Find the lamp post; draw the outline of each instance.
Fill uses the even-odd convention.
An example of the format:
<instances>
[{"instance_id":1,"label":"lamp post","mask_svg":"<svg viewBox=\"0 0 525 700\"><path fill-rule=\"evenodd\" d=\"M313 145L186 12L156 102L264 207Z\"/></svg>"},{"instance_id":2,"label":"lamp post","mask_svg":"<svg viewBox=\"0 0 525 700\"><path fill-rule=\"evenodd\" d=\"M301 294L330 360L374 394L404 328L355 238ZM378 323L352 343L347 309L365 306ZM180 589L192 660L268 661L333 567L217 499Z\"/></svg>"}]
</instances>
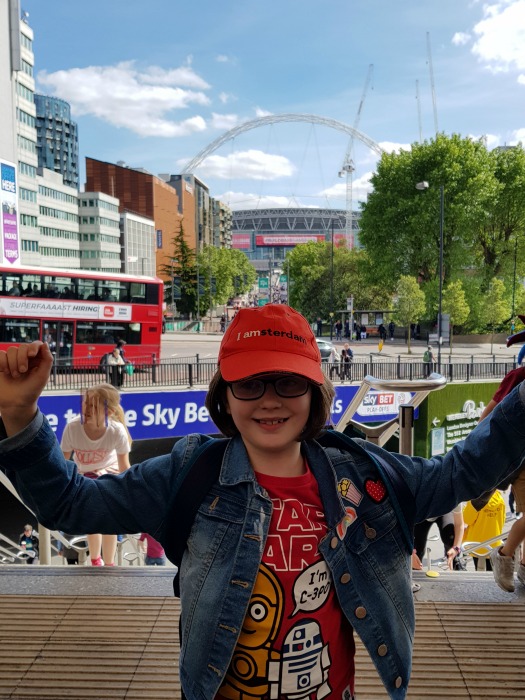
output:
<instances>
[{"instance_id":1,"label":"lamp post","mask_svg":"<svg viewBox=\"0 0 525 700\"><path fill-rule=\"evenodd\" d=\"M439 281L438 304L438 371L441 372L441 358L443 338L442 319L443 284L443 265L444 243L444 186L440 184L440 197L439 220ZM417 182L415 186L417 190L427 190L430 186L427 181Z\"/></svg>"},{"instance_id":2,"label":"lamp post","mask_svg":"<svg viewBox=\"0 0 525 700\"><path fill-rule=\"evenodd\" d=\"M330 339L332 342L333 336L333 315L334 317L333 308L334 282L334 220L332 217L331 222L331 262L330 285L330 309L329 313L330 321Z\"/></svg>"}]
</instances>

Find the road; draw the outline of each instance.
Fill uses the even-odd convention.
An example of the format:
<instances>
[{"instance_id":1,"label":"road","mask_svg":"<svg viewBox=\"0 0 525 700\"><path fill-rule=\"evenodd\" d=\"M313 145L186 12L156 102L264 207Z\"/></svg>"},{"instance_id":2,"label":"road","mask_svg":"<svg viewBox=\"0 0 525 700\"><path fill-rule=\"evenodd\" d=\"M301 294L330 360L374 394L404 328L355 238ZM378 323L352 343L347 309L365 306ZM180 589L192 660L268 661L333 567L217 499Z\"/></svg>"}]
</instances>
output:
<instances>
[{"instance_id":1,"label":"road","mask_svg":"<svg viewBox=\"0 0 525 700\"><path fill-rule=\"evenodd\" d=\"M190 332L168 332L162 336L162 344L161 355L163 359L187 357L197 354L203 359L217 357L222 335ZM387 357L421 359L426 346L424 341L412 341L412 354L408 353L406 344L397 340L393 342L385 341L382 351L379 353L377 338L364 341L353 342L351 346L355 356L368 356L373 353L374 358ZM475 361L489 361L492 357L490 343L476 343L472 344L455 344L452 351L452 358L461 361L473 357ZM493 344L493 354L497 360L503 361L507 360L511 361L517 356L520 346L516 345L508 349L502 342ZM449 355L449 348L443 348L442 357L448 361ZM343 342L338 342L334 345L339 349L343 346ZM437 350L434 346L433 352L437 358Z\"/></svg>"}]
</instances>

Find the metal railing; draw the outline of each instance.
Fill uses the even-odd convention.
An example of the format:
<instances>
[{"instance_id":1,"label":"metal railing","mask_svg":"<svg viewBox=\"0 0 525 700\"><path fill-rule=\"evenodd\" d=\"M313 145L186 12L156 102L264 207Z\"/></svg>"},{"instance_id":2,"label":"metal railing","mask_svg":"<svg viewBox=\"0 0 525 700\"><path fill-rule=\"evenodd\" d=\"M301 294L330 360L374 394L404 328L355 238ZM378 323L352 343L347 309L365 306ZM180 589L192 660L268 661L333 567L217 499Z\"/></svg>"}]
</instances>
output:
<instances>
[{"instance_id":1,"label":"metal railing","mask_svg":"<svg viewBox=\"0 0 525 700\"><path fill-rule=\"evenodd\" d=\"M184 387L207 386L217 369L217 360L201 360L198 354L190 357L147 361L147 363L135 363L130 367L100 366L82 367L74 366L63 361L54 365L46 389L51 391L60 390L81 390L98 383L107 382L124 389L139 389L149 387ZM391 360L386 358L376 359L372 355L355 357L353 362L344 366L339 363L322 362L322 366L326 375L336 383L361 383L368 374L380 380L397 380L414 381L427 378L431 372L437 370L436 362L432 366L419 360L409 360L400 357ZM450 382L457 381L466 382L474 380L500 380L512 369L516 368L516 362L511 360L506 361L496 360L495 356L491 360L480 362L472 358L466 360L442 361L440 373Z\"/></svg>"}]
</instances>

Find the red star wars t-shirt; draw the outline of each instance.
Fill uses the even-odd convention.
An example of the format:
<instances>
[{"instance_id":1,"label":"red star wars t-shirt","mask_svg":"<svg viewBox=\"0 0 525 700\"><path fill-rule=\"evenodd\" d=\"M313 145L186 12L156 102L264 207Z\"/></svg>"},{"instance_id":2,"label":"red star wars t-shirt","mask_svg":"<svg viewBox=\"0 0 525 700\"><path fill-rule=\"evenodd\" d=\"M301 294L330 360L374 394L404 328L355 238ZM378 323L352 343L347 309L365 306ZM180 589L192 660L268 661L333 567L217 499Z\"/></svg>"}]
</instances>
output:
<instances>
[{"instance_id":1,"label":"red star wars t-shirt","mask_svg":"<svg viewBox=\"0 0 525 700\"><path fill-rule=\"evenodd\" d=\"M319 700L326 698L350 700L354 687L354 657L355 649L352 627L344 616L337 600L330 572L318 551L318 544L325 534L327 529L317 483L308 467L306 474L298 477L286 478L257 474L258 483L267 490L273 504L273 512L266 546L242 630L229 669L217 699L241 700L268 699Z\"/></svg>"}]
</instances>

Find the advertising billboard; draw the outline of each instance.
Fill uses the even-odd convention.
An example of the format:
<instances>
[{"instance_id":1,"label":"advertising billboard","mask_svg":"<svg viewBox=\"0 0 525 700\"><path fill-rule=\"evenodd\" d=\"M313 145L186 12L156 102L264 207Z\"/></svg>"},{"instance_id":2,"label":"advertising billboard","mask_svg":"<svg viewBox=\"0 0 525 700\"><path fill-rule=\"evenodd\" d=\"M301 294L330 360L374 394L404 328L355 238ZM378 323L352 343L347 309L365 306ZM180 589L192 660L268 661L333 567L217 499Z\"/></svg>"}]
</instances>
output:
<instances>
[{"instance_id":1,"label":"advertising billboard","mask_svg":"<svg viewBox=\"0 0 525 700\"><path fill-rule=\"evenodd\" d=\"M17 173L15 164L0 159L0 187L1 209L1 229L2 265L10 264L14 267L20 266L21 262L20 253L18 198Z\"/></svg>"}]
</instances>

